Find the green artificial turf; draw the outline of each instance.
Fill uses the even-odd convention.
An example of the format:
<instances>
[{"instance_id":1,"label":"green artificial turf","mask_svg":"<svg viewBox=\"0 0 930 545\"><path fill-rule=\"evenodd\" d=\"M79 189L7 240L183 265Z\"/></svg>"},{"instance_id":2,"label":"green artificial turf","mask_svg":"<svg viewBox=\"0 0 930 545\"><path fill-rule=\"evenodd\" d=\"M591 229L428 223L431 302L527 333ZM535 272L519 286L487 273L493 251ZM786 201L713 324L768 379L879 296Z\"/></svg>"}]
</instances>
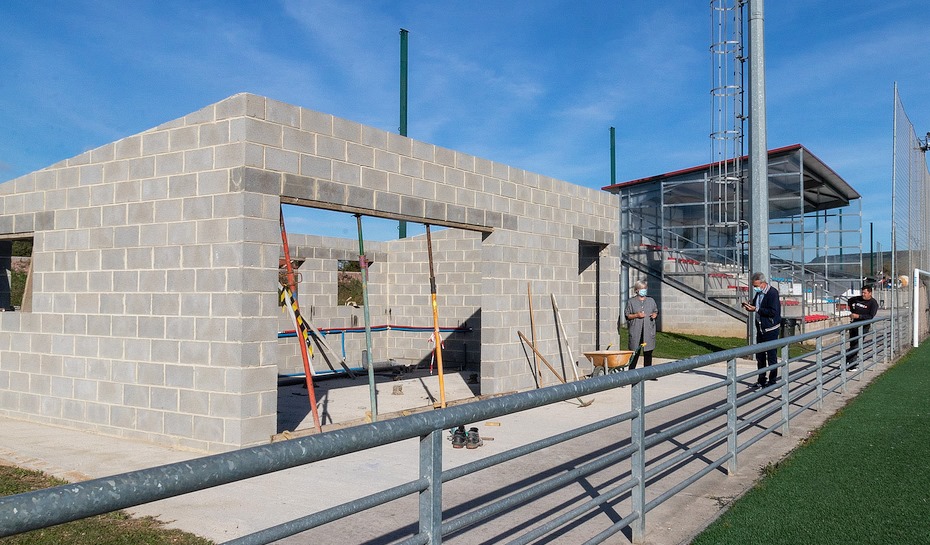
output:
<instances>
[{"instance_id":1,"label":"green artificial turf","mask_svg":"<svg viewBox=\"0 0 930 545\"><path fill-rule=\"evenodd\" d=\"M767 471L765 477L718 520L693 541L693 545L754 544L758 545L781 544L930 544L930 399L930 347L929 343L912 352L868 387L806 443L785 460Z\"/></svg>"}]
</instances>

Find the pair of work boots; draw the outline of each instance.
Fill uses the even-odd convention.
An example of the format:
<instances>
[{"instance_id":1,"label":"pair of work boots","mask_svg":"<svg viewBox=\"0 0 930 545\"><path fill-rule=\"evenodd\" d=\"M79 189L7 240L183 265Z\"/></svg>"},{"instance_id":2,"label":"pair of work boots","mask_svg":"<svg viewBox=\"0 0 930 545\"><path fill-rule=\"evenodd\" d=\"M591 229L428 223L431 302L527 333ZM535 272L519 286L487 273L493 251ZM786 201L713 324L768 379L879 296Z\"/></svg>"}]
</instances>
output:
<instances>
[{"instance_id":1,"label":"pair of work boots","mask_svg":"<svg viewBox=\"0 0 930 545\"><path fill-rule=\"evenodd\" d=\"M452 444L453 448L463 448L474 449L483 445L483 441L481 439L477 427L472 427L466 433L465 426L459 426L452 434Z\"/></svg>"}]
</instances>

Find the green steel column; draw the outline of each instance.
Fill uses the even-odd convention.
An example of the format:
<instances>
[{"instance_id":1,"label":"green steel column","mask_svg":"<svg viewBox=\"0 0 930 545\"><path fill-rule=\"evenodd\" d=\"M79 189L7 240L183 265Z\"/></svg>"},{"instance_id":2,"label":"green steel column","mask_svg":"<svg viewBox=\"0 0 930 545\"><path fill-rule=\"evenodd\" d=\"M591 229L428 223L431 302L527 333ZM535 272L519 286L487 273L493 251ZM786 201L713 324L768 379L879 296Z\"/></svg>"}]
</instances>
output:
<instances>
[{"instance_id":1,"label":"green steel column","mask_svg":"<svg viewBox=\"0 0 930 545\"><path fill-rule=\"evenodd\" d=\"M408 87L407 83L408 77L408 36L409 32L405 29L400 29L400 115L399 134L402 136L407 136L407 117ZM406 221L400 220L398 227L398 232L399 238L407 238L407 228Z\"/></svg>"},{"instance_id":2,"label":"green steel column","mask_svg":"<svg viewBox=\"0 0 930 545\"><path fill-rule=\"evenodd\" d=\"M374 372L372 344L369 307L368 286L368 267L364 249L362 225L360 214L356 214L359 245L359 261L362 279L364 312L365 332L367 352L367 362L370 391L370 401L372 422L376 422L378 418L376 391Z\"/></svg>"},{"instance_id":3,"label":"green steel column","mask_svg":"<svg viewBox=\"0 0 930 545\"><path fill-rule=\"evenodd\" d=\"M609 130L610 134L610 159L611 185L616 184L616 153L615 132L615 128L611 126Z\"/></svg>"}]
</instances>

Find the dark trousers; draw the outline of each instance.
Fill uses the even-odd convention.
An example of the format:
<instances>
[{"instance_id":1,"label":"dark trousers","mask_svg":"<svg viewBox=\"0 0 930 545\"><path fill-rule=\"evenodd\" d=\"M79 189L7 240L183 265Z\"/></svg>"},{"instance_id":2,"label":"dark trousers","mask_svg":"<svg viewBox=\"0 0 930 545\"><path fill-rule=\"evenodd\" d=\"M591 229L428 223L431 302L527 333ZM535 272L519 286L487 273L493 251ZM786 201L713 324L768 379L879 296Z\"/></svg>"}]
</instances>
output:
<instances>
[{"instance_id":1,"label":"dark trousers","mask_svg":"<svg viewBox=\"0 0 930 545\"><path fill-rule=\"evenodd\" d=\"M756 353L757 365L757 369L761 369L777 364L777 349L770 349L772 350ZM757 326L757 342L760 343L779 339L779 329L767 332L763 332ZM775 382L777 378L777 369L770 369L768 382ZM765 383L765 372L759 374L757 381L760 383Z\"/></svg>"},{"instance_id":2,"label":"dark trousers","mask_svg":"<svg viewBox=\"0 0 930 545\"><path fill-rule=\"evenodd\" d=\"M652 366L653 350L643 350L642 354L644 367ZM635 369L638 362L634 361L629 367L630 370ZM642 346L643 340L643 333L641 333L639 344L638 348Z\"/></svg>"},{"instance_id":3,"label":"dark trousers","mask_svg":"<svg viewBox=\"0 0 930 545\"><path fill-rule=\"evenodd\" d=\"M850 338L846 359L847 363L848 364L858 360L858 351L860 344L860 337L870 331L870 325L865 325L860 327L848 330Z\"/></svg>"},{"instance_id":4,"label":"dark trousers","mask_svg":"<svg viewBox=\"0 0 930 545\"><path fill-rule=\"evenodd\" d=\"M648 367L652 365L653 352L652 350L646 351L644 350L642 353L644 367ZM638 362L635 360L629 368L630 370L635 369Z\"/></svg>"}]
</instances>

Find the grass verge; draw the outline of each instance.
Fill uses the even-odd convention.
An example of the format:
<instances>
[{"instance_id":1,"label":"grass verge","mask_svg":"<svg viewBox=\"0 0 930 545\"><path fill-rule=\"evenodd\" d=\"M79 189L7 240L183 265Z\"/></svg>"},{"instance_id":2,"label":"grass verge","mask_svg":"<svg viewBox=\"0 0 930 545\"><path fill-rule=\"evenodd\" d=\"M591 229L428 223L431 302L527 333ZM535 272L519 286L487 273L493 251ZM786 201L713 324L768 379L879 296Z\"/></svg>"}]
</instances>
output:
<instances>
[{"instance_id":1,"label":"grass verge","mask_svg":"<svg viewBox=\"0 0 930 545\"><path fill-rule=\"evenodd\" d=\"M213 542L183 531L165 528L162 523L151 517L134 518L122 511L111 513L0 539L0 545L37 545L58 544L81 545L211 545ZM0 465L0 497L66 484L66 482L39 472L4 465Z\"/></svg>"},{"instance_id":2,"label":"grass verge","mask_svg":"<svg viewBox=\"0 0 930 545\"><path fill-rule=\"evenodd\" d=\"M656 343L656 348L653 354L656 358L682 359L698 355L721 351L728 349L745 347L747 343L746 339L741 337L715 337L662 332L657 332ZM798 344L794 344L789 347L789 355L794 358L811 350ZM623 327L620 334L620 345L619 350L628 350L628 331Z\"/></svg>"},{"instance_id":3,"label":"grass verge","mask_svg":"<svg viewBox=\"0 0 930 545\"><path fill-rule=\"evenodd\" d=\"M835 544L930 544L930 420L927 393L930 388L930 343L912 352L880 377L823 427L813 438L773 468L769 468L759 483L695 540L692 545L719 545L751 543L755 545L796 545L800 543Z\"/></svg>"}]
</instances>

